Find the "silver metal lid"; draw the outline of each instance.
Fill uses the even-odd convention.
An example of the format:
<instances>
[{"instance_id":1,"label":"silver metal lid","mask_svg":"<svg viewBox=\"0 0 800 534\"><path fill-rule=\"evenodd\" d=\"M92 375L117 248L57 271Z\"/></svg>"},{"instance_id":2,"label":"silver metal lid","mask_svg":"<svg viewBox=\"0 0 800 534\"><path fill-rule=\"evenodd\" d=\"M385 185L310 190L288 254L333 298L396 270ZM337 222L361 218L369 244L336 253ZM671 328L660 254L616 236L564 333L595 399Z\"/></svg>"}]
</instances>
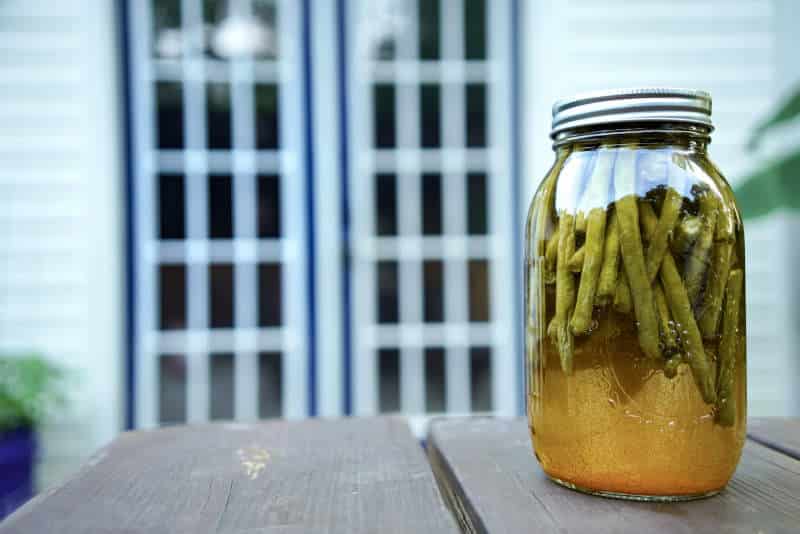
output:
<instances>
[{"instance_id":1,"label":"silver metal lid","mask_svg":"<svg viewBox=\"0 0 800 534\"><path fill-rule=\"evenodd\" d=\"M552 108L552 124L551 137L555 139L561 133L567 130L588 126L632 122L669 122L686 123L704 126L712 130L711 114L712 102L710 94L706 91L669 88L638 88L601 91L579 94L569 98L557 101Z\"/></svg>"}]
</instances>

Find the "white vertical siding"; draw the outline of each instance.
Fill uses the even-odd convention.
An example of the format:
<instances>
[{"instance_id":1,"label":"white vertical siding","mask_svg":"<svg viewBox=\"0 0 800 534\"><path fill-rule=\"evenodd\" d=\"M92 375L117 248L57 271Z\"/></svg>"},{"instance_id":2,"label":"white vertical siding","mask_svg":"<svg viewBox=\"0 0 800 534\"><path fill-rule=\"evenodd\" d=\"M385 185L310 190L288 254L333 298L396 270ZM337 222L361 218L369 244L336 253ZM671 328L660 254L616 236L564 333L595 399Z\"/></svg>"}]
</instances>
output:
<instances>
[{"instance_id":1,"label":"white vertical siding","mask_svg":"<svg viewBox=\"0 0 800 534\"><path fill-rule=\"evenodd\" d=\"M109 441L122 426L123 312L123 241L121 119L118 94L119 55L113 2L69 2L13 0L0 3L0 215L0 354L37 351L63 365L72 373L71 403L43 432L41 484L50 484L77 467L93 450Z\"/></svg>"}]
</instances>

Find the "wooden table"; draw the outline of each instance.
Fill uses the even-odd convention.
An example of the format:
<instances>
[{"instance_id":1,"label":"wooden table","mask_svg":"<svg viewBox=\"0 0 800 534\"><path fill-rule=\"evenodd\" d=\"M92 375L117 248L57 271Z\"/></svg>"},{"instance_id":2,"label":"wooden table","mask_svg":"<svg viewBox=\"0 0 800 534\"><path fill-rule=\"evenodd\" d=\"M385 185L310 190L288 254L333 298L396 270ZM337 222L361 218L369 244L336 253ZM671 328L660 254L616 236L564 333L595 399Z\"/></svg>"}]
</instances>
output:
<instances>
[{"instance_id":1,"label":"wooden table","mask_svg":"<svg viewBox=\"0 0 800 534\"><path fill-rule=\"evenodd\" d=\"M800 532L800 420L756 419L750 422L751 437L733 481L721 495L707 500L675 504L634 503L588 496L562 488L546 480L533 457L524 420L476 418L438 420L432 423L427 445L430 464L402 418L395 417L248 424L222 423L126 433L93 457L81 471L60 486L43 492L0 525L0 533L249 533L339 533L574 532Z\"/></svg>"}]
</instances>

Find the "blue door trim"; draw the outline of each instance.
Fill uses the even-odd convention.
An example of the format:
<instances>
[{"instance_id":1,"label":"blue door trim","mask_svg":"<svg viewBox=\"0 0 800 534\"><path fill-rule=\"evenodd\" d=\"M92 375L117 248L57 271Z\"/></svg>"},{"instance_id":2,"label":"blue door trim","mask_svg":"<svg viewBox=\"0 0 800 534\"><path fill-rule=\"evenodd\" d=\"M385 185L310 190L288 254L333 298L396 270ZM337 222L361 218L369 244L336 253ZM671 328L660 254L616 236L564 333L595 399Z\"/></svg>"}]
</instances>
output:
<instances>
[{"instance_id":1,"label":"blue door trim","mask_svg":"<svg viewBox=\"0 0 800 534\"><path fill-rule=\"evenodd\" d=\"M117 19L119 30L118 36L122 103L122 123L124 150L124 255L125 276L124 281L125 309L123 315L125 319L124 329L125 349L124 382L125 391L124 428L130 430L135 426L135 389L134 385L135 369L135 335L136 277L134 207L134 189L133 148L134 138L132 130L133 118L131 87L130 35L129 0L122 0L117 6Z\"/></svg>"},{"instance_id":2,"label":"blue door trim","mask_svg":"<svg viewBox=\"0 0 800 534\"><path fill-rule=\"evenodd\" d=\"M304 125L306 137L305 150L307 250L308 297L307 306L309 360L308 371L309 405L309 415L314 416L318 415L317 394L317 359L316 288L316 239L314 223L315 185L314 149L313 142L314 138L313 121L314 110L312 93L313 83L313 74L311 52L311 9L310 0L303 0L303 11L301 17L301 32L303 44L303 54L305 117Z\"/></svg>"}]
</instances>

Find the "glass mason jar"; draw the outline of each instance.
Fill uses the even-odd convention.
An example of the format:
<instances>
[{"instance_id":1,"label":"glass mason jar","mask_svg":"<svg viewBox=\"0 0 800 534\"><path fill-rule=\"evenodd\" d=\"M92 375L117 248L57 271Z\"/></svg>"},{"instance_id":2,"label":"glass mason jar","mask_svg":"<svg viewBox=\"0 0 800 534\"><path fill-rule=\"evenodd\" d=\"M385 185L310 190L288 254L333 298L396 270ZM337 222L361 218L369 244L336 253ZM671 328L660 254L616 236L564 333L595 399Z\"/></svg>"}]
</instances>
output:
<instances>
[{"instance_id":1,"label":"glass mason jar","mask_svg":"<svg viewBox=\"0 0 800 534\"><path fill-rule=\"evenodd\" d=\"M721 490L733 474L744 444L746 415L744 241L741 219L730 186L706 154L711 132L711 99L707 93L687 90L643 89L588 94L556 103L553 109L554 164L531 201L526 230L525 281L527 410L534 451L548 477L563 485L589 493L643 500L683 500L711 495Z\"/></svg>"}]
</instances>

